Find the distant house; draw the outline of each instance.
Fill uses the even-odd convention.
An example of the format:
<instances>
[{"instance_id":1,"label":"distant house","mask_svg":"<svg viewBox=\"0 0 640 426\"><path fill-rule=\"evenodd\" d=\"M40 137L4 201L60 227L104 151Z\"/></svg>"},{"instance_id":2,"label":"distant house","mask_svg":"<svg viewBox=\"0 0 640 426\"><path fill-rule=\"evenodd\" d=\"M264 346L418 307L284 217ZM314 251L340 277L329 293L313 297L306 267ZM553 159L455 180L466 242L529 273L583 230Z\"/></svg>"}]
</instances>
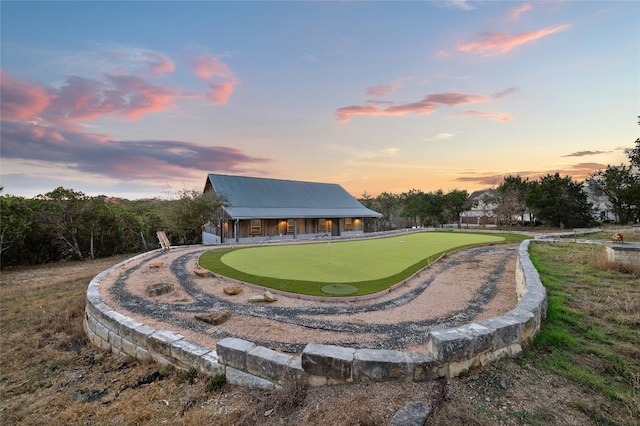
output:
<instances>
[{"instance_id":1,"label":"distant house","mask_svg":"<svg viewBox=\"0 0 640 426\"><path fill-rule=\"evenodd\" d=\"M337 184L321 183L214 174L209 174L203 192L213 191L227 202L223 208L221 224L208 226L203 235L203 242L208 243L257 242L261 241L291 239L308 239L323 236L346 236L364 233L363 218L380 218L381 214L367 208Z\"/></svg>"},{"instance_id":2,"label":"distant house","mask_svg":"<svg viewBox=\"0 0 640 426\"><path fill-rule=\"evenodd\" d=\"M471 225L497 225L498 221L496 213L497 204L493 201L495 198L495 190L493 189L475 190L469 197L473 204L473 206L470 210L466 211L461 214L461 223Z\"/></svg>"}]
</instances>

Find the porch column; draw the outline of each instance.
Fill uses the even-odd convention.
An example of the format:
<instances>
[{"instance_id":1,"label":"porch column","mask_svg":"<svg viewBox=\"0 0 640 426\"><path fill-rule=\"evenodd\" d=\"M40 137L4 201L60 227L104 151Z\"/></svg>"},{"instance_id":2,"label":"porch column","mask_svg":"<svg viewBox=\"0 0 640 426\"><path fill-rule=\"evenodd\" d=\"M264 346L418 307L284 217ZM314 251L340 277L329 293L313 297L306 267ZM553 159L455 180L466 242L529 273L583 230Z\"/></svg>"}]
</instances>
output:
<instances>
[{"instance_id":1,"label":"porch column","mask_svg":"<svg viewBox=\"0 0 640 426\"><path fill-rule=\"evenodd\" d=\"M238 243L239 241L239 234L238 236L239 228L239 219L236 219L234 223L234 230L235 242Z\"/></svg>"}]
</instances>

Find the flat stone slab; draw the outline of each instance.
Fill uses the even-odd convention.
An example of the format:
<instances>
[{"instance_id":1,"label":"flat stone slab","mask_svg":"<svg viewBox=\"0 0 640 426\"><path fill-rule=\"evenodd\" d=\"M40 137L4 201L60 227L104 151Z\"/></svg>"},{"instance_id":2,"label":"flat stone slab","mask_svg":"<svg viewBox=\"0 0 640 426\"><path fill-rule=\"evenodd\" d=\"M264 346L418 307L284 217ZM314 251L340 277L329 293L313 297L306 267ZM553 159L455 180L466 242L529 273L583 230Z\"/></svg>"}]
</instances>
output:
<instances>
[{"instance_id":1,"label":"flat stone slab","mask_svg":"<svg viewBox=\"0 0 640 426\"><path fill-rule=\"evenodd\" d=\"M428 346L429 349L436 359L442 362L461 361L459 360L467 359L470 355L472 344L472 337L461 332L457 329L453 328L451 329L434 330L429 333Z\"/></svg>"},{"instance_id":2,"label":"flat stone slab","mask_svg":"<svg viewBox=\"0 0 640 426\"><path fill-rule=\"evenodd\" d=\"M424 426L431 413L430 407L421 402L410 402L396 412L389 426Z\"/></svg>"},{"instance_id":3,"label":"flat stone slab","mask_svg":"<svg viewBox=\"0 0 640 426\"><path fill-rule=\"evenodd\" d=\"M155 297L170 293L174 290L173 284L165 283L157 283L159 284L154 284L147 287L147 294L151 297Z\"/></svg>"},{"instance_id":4,"label":"flat stone slab","mask_svg":"<svg viewBox=\"0 0 640 426\"><path fill-rule=\"evenodd\" d=\"M289 366L294 356L275 351L261 346L258 346L247 353L246 363L248 372L259 377L267 379L274 382L284 381L285 377L292 376L289 372Z\"/></svg>"},{"instance_id":5,"label":"flat stone slab","mask_svg":"<svg viewBox=\"0 0 640 426\"><path fill-rule=\"evenodd\" d=\"M308 343L302 353L302 368L308 373L337 379L345 381L352 381L352 366L356 349L332 345L327 345L312 343Z\"/></svg>"},{"instance_id":6,"label":"flat stone slab","mask_svg":"<svg viewBox=\"0 0 640 426\"><path fill-rule=\"evenodd\" d=\"M267 290L264 294L258 295L253 296L248 299L249 302L254 303L258 303L265 302L269 303L274 302L278 300L276 296L272 293L268 291Z\"/></svg>"},{"instance_id":7,"label":"flat stone slab","mask_svg":"<svg viewBox=\"0 0 640 426\"><path fill-rule=\"evenodd\" d=\"M228 337L221 340L217 343L216 348L220 363L240 370L246 370L247 353L257 346L255 343L241 339L230 337Z\"/></svg>"},{"instance_id":8,"label":"flat stone slab","mask_svg":"<svg viewBox=\"0 0 640 426\"><path fill-rule=\"evenodd\" d=\"M376 381L382 381L397 380L409 375L409 364L403 353L399 351L391 350L357 349L355 353L353 365L353 376L362 379Z\"/></svg>"},{"instance_id":9,"label":"flat stone slab","mask_svg":"<svg viewBox=\"0 0 640 426\"><path fill-rule=\"evenodd\" d=\"M232 310L221 310L223 311L211 312L211 313L195 315L195 319L206 322L206 323L214 325L219 325L229 320L232 315Z\"/></svg>"}]
</instances>

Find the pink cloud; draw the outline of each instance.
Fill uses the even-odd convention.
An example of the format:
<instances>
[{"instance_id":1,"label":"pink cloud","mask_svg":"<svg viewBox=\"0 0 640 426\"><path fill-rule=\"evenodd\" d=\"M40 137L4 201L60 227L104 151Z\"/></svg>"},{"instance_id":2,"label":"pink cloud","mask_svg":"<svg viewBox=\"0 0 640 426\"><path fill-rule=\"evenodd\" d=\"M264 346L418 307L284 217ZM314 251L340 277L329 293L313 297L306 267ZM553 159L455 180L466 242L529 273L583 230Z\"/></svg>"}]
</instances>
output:
<instances>
[{"instance_id":1,"label":"pink cloud","mask_svg":"<svg viewBox=\"0 0 640 426\"><path fill-rule=\"evenodd\" d=\"M110 80L116 85L115 92L121 101L122 108L120 112L129 118L134 120L147 113L165 110L175 108L173 100L176 95L169 88L149 84L140 78L128 76L112 76Z\"/></svg>"},{"instance_id":2,"label":"pink cloud","mask_svg":"<svg viewBox=\"0 0 640 426\"><path fill-rule=\"evenodd\" d=\"M393 92L403 87L404 83L409 80L412 80L412 77L402 77L404 78L399 78L387 84L383 84L371 87L366 90L366 95L371 96L384 96Z\"/></svg>"},{"instance_id":3,"label":"pink cloud","mask_svg":"<svg viewBox=\"0 0 640 426\"><path fill-rule=\"evenodd\" d=\"M512 8L507 11L506 14L507 19L513 21L517 21L523 13L527 12L533 8L531 4L532 3L524 3L524 4Z\"/></svg>"},{"instance_id":4,"label":"pink cloud","mask_svg":"<svg viewBox=\"0 0 640 426\"><path fill-rule=\"evenodd\" d=\"M398 89L398 85L391 83L392 84L380 85L371 87L367 89L366 94L370 96L383 96L393 92Z\"/></svg>"},{"instance_id":5,"label":"pink cloud","mask_svg":"<svg viewBox=\"0 0 640 426\"><path fill-rule=\"evenodd\" d=\"M479 38L471 41L465 44L459 44L456 50L467 53L476 53L481 55L502 54L506 53L516 47L565 30L569 28L569 24L546 28L532 32L520 34L494 33L487 33L481 34Z\"/></svg>"},{"instance_id":6,"label":"pink cloud","mask_svg":"<svg viewBox=\"0 0 640 426\"><path fill-rule=\"evenodd\" d=\"M155 73L162 74L172 72L175 70L175 66L174 62L170 59L163 55L157 55L151 59L147 60L147 64Z\"/></svg>"},{"instance_id":7,"label":"pink cloud","mask_svg":"<svg viewBox=\"0 0 640 426\"><path fill-rule=\"evenodd\" d=\"M224 82L222 83L218 83L210 84L210 92L206 95L209 100L215 104L219 105L222 104L226 104L234 90L234 84L230 82Z\"/></svg>"},{"instance_id":8,"label":"pink cloud","mask_svg":"<svg viewBox=\"0 0 640 426\"><path fill-rule=\"evenodd\" d=\"M401 116L411 113L415 113L421 115L425 115L433 113L439 105L450 106L454 106L488 102L496 96L478 95L474 95L459 93L428 94L423 100L416 102L397 104L382 108L376 104L370 103L364 106L352 106L341 108L336 111L337 121L342 122L348 122L352 116L357 115L384 116Z\"/></svg>"},{"instance_id":9,"label":"pink cloud","mask_svg":"<svg viewBox=\"0 0 640 426\"><path fill-rule=\"evenodd\" d=\"M507 113L493 112L487 112L471 110L463 113L452 115L451 118L458 118L481 117L487 117L492 118L498 121L509 122L514 119Z\"/></svg>"},{"instance_id":10,"label":"pink cloud","mask_svg":"<svg viewBox=\"0 0 640 426\"><path fill-rule=\"evenodd\" d=\"M586 151L579 151L564 155L561 157L576 157L589 156L603 154L610 153L613 151L602 151L598 150L594 151L592 150L588 150Z\"/></svg>"},{"instance_id":11,"label":"pink cloud","mask_svg":"<svg viewBox=\"0 0 640 426\"><path fill-rule=\"evenodd\" d=\"M403 79L399 79L388 84L383 84L376 86L371 87L366 90L366 94L370 96L384 96L388 94L392 93L402 87L402 83Z\"/></svg>"},{"instance_id":12,"label":"pink cloud","mask_svg":"<svg viewBox=\"0 0 640 426\"><path fill-rule=\"evenodd\" d=\"M74 122L97 119L106 115L120 114L132 119L137 119L148 113L174 108L173 100L176 95L169 88L152 85L137 76L108 76L109 83L78 77L70 77L61 88L57 97L47 112L55 121L66 122Z\"/></svg>"},{"instance_id":13,"label":"pink cloud","mask_svg":"<svg viewBox=\"0 0 640 426\"><path fill-rule=\"evenodd\" d=\"M226 104L234 91L238 81L234 74L227 65L214 56L193 55L187 57L187 62L191 70L200 78L206 80L214 78L220 78L226 80L219 83L213 83L209 84L210 91L206 94L206 98L216 105Z\"/></svg>"},{"instance_id":14,"label":"pink cloud","mask_svg":"<svg viewBox=\"0 0 640 426\"><path fill-rule=\"evenodd\" d=\"M426 102L436 104L442 104L450 106L477 103L484 102L488 102L491 97L484 95L473 95L458 93L444 93L442 94L438 94L428 95L423 102Z\"/></svg>"},{"instance_id":15,"label":"pink cloud","mask_svg":"<svg viewBox=\"0 0 640 426\"><path fill-rule=\"evenodd\" d=\"M214 77L218 77L233 78L233 74L227 65L214 56L194 55L187 57L187 62L191 70L200 78L205 80Z\"/></svg>"},{"instance_id":16,"label":"pink cloud","mask_svg":"<svg viewBox=\"0 0 640 426\"><path fill-rule=\"evenodd\" d=\"M342 122L348 122L352 116L357 115L368 115L373 116L384 115L381 109L375 106L350 106L346 107L340 108L336 111L337 121Z\"/></svg>"},{"instance_id":17,"label":"pink cloud","mask_svg":"<svg viewBox=\"0 0 640 426\"><path fill-rule=\"evenodd\" d=\"M20 80L15 78L5 71L0 70L0 101L2 116L4 119L15 120L22 120L31 118L42 112L50 103L54 96L46 91L43 87Z\"/></svg>"}]
</instances>

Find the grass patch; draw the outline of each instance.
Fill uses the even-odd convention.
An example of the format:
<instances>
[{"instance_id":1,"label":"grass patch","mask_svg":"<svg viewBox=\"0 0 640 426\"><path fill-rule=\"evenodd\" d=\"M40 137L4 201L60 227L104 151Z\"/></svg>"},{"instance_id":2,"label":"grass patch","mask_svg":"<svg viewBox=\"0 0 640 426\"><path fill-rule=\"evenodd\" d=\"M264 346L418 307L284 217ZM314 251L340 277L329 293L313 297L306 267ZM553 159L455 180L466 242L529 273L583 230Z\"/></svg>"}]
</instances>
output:
<instances>
[{"instance_id":1,"label":"grass patch","mask_svg":"<svg viewBox=\"0 0 640 426\"><path fill-rule=\"evenodd\" d=\"M307 244L217 249L204 253L199 260L201 267L222 275L242 281L284 291L317 296L327 295L321 289L329 284L344 284L357 287L358 291L352 295L364 295L379 292L407 278L444 254L467 247L495 243L522 241L525 237L520 235L454 232L421 232L383 238Z\"/></svg>"},{"instance_id":2,"label":"grass patch","mask_svg":"<svg viewBox=\"0 0 640 426\"><path fill-rule=\"evenodd\" d=\"M636 419L640 417L640 383L638 372L640 368L640 350L636 350L640 337L640 273L623 273L603 266L604 247L598 246L563 243L559 244L531 244L530 255L548 292L548 314L541 330L535 340L533 350L528 353L527 359L539 368L547 369L600 393L614 401L621 402L630 416ZM607 423L611 415L597 406L585 411L594 421Z\"/></svg>"},{"instance_id":3,"label":"grass patch","mask_svg":"<svg viewBox=\"0 0 640 426\"><path fill-rule=\"evenodd\" d=\"M605 229L599 232L595 232L581 235L573 236L565 236L564 239L573 239L573 238L594 240L611 242L612 234L618 233L622 235L625 242L640 242L640 234L634 234L631 226L623 227L619 226L609 229Z\"/></svg>"}]
</instances>

